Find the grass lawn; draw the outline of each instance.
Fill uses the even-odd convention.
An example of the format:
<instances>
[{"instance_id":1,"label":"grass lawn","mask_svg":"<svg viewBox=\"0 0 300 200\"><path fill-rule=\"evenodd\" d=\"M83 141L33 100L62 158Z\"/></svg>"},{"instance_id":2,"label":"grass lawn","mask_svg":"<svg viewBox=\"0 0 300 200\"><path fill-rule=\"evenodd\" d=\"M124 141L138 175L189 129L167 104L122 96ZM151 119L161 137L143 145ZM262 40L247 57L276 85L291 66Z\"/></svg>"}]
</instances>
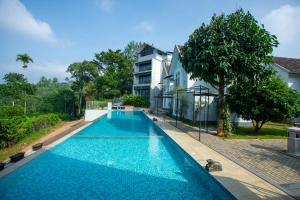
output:
<instances>
[{"instance_id":1,"label":"grass lawn","mask_svg":"<svg viewBox=\"0 0 300 200\"><path fill-rule=\"evenodd\" d=\"M291 127L291 125L290 124L278 123L268 122L263 126L257 134L255 133L254 132L254 128L251 126L244 126L238 127L235 131L235 133L227 137L229 139L283 139L287 138L286 128Z\"/></svg>"},{"instance_id":2,"label":"grass lawn","mask_svg":"<svg viewBox=\"0 0 300 200\"><path fill-rule=\"evenodd\" d=\"M62 125L63 123L62 121L54 126L42 129L38 131L32 133L18 142L18 143L10 147L6 148L0 150L0 162L4 161L5 160L15 153L19 152L20 151L29 145L33 143L42 137L46 135L56 128Z\"/></svg>"}]
</instances>

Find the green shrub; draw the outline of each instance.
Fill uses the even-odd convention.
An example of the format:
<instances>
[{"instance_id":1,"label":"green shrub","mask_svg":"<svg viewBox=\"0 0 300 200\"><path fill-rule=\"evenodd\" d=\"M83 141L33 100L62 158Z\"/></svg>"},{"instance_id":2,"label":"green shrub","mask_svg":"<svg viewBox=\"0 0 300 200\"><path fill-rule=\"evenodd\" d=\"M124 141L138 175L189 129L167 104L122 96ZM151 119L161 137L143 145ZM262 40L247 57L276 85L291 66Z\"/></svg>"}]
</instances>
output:
<instances>
[{"instance_id":1,"label":"green shrub","mask_svg":"<svg viewBox=\"0 0 300 200\"><path fill-rule=\"evenodd\" d=\"M19 126L22 120L22 118L20 117L13 117L10 119L0 119L0 149L4 148L16 143L22 136L20 133L20 131Z\"/></svg>"},{"instance_id":2,"label":"green shrub","mask_svg":"<svg viewBox=\"0 0 300 200\"><path fill-rule=\"evenodd\" d=\"M150 105L150 104L149 100L142 96L134 95L125 95L122 97L122 101L123 100L125 105L130 105L138 107L149 107Z\"/></svg>"},{"instance_id":3,"label":"green shrub","mask_svg":"<svg viewBox=\"0 0 300 200\"><path fill-rule=\"evenodd\" d=\"M19 105L14 105L16 106L0 106L0 117L1 119L10 118L14 116L22 116L24 113L23 107Z\"/></svg>"},{"instance_id":4,"label":"green shrub","mask_svg":"<svg viewBox=\"0 0 300 200\"><path fill-rule=\"evenodd\" d=\"M29 117L13 117L9 119L1 119L0 122L0 149L11 146L12 145L16 143L21 139L29 135L33 132L39 131L39 130L53 126L60 122L62 120L55 114L46 114L37 116Z\"/></svg>"},{"instance_id":5,"label":"green shrub","mask_svg":"<svg viewBox=\"0 0 300 200\"><path fill-rule=\"evenodd\" d=\"M66 113L57 113L57 114L61 120L66 121L70 121L79 119L79 118L74 116L74 115Z\"/></svg>"}]
</instances>

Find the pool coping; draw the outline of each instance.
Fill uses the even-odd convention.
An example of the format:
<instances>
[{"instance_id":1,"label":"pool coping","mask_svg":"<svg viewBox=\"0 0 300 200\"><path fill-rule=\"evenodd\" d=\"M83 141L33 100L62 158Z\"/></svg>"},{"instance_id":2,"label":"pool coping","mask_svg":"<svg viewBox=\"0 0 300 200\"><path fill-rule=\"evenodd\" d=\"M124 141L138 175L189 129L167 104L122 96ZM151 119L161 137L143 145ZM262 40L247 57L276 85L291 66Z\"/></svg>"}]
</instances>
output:
<instances>
[{"instance_id":1,"label":"pool coping","mask_svg":"<svg viewBox=\"0 0 300 200\"><path fill-rule=\"evenodd\" d=\"M258 199L267 198L261 195L259 189L264 190L271 193L270 195L280 195L275 197L275 199L282 199L280 198L289 199L296 199L295 197L281 190L268 182L261 177L249 170L227 158L227 157L203 144L195 140L189 136L185 134L179 129L173 126L164 120L163 120L158 116L148 113L144 113L151 121L153 117L160 119L156 122L152 121L155 124L167 134L179 147L202 167L204 168L206 164L206 159L211 158L214 160L222 159L221 163L222 163L224 169L224 164L228 165L229 164L235 167L239 172L243 171L243 174L248 174L254 180L256 179L253 184L254 188L256 186L257 191L252 189L252 194L251 198L249 198L249 194L250 189L246 188L245 187L245 191L237 191L232 188L232 183L224 183L227 181L221 181L220 174L224 175L224 170L221 172L214 172L208 173L213 176L216 181L220 184L234 196L238 199ZM197 153L192 152L191 149L188 149L191 144L187 145L183 143L192 143L197 144L197 146L203 150L207 150L214 153L211 154L217 155L218 159L216 159L213 157L208 157L205 159L197 157ZM238 180L241 179L237 171L237 175L228 174L228 177ZM169 124L171 131L165 128L163 123ZM259 185L265 187L260 188L255 184L261 184ZM179 141L182 139L186 140L185 142ZM255 192L257 192L257 196L253 195L256 194ZM273 196L268 198L274 198L274 196Z\"/></svg>"},{"instance_id":2,"label":"pool coping","mask_svg":"<svg viewBox=\"0 0 300 200\"><path fill-rule=\"evenodd\" d=\"M196 166L197 165L199 167L211 177L215 184L216 184L222 188L226 194L227 193L233 199L238 199L222 184L211 174L207 172L204 166L203 166L195 159L179 144L167 133L166 132L158 123L159 123L159 121L155 121L149 117L152 115L144 112L143 112L146 117L158 128L163 132L164 132L165 136L181 150L185 155L186 156L192 160ZM157 117L156 115L155 117ZM156 123L154 122L158 122Z\"/></svg>"}]
</instances>

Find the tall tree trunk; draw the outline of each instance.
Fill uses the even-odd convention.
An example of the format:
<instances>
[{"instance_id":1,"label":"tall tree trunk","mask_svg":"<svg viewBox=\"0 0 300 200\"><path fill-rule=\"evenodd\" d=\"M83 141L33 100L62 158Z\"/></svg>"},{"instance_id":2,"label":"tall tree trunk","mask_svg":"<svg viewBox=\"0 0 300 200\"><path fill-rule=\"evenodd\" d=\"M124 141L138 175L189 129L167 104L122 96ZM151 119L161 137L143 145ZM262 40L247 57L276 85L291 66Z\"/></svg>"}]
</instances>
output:
<instances>
[{"instance_id":1,"label":"tall tree trunk","mask_svg":"<svg viewBox=\"0 0 300 200\"><path fill-rule=\"evenodd\" d=\"M267 121L263 120L261 121L255 121L256 123L254 127L255 128L254 133L257 134L258 134L259 131L262 127Z\"/></svg>"},{"instance_id":2,"label":"tall tree trunk","mask_svg":"<svg viewBox=\"0 0 300 200\"><path fill-rule=\"evenodd\" d=\"M26 112L27 108L27 103L25 98L24 107L24 115L26 115L26 114L27 110Z\"/></svg>"},{"instance_id":3,"label":"tall tree trunk","mask_svg":"<svg viewBox=\"0 0 300 200\"><path fill-rule=\"evenodd\" d=\"M225 82L223 77L221 77L219 83L219 98L218 105L219 103L218 118L218 122L217 133L219 136L223 136L225 135L224 130L224 119L225 107L225 103L224 92Z\"/></svg>"},{"instance_id":4,"label":"tall tree trunk","mask_svg":"<svg viewBox=\"0 0 300 200\"><path fill-rule=\"evenodd\" d=\"M82 91L80 92L79 101L79 105L78 112L78 116L80 116L81 112L82 96Z\"/></svg>"},{"instance_id":5,"label":"tall tree trunk","mask_svg":"<svg viewBox=\"0 0 300 200\"><path fill-rule=\"evenodd\" d=\"M26 115L27 111L27 96L25 92L24 103L24 115Z\"/></svg>"}]
</instances>

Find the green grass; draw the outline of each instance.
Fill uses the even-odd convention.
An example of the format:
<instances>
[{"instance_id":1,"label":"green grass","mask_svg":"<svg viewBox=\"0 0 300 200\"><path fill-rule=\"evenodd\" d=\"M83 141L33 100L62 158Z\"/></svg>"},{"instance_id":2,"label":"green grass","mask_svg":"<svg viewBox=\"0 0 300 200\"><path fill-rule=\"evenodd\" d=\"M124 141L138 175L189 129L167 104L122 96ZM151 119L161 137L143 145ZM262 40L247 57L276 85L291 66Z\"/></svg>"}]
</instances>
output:
<instances>
[{"instance_id":1,"label":"green grass","mask_svg":"<svg viewBox=\"0 0 300 200\"><path fill-rule=\"evenodd\" d=\"M42 129L38 131L34 132L30 134L26 137L22 139L16 144L10 147L6 148L0 150L0 162L4 161L5 160L10 156L20 151L29 145L32 144L39 139L44 136L48 134L53 130L58 127L62 125L63 122L60 122L54 126Z\"/></svg>"},{"instance_id":2,"label":"green grass","mask_svg":"<svg viewBox=\"0 0 300 200\"><path fill-rule=\"evenodd\" d=\"M286 129L292 125L282 123L278 123L268 122L262 127L258 133L254 133L254 128L251 126L243 126L239 127L235 130L234 134L226 137L229 139L282 139L287 138L287 136Z\"/></svg>"}]
</instances>

